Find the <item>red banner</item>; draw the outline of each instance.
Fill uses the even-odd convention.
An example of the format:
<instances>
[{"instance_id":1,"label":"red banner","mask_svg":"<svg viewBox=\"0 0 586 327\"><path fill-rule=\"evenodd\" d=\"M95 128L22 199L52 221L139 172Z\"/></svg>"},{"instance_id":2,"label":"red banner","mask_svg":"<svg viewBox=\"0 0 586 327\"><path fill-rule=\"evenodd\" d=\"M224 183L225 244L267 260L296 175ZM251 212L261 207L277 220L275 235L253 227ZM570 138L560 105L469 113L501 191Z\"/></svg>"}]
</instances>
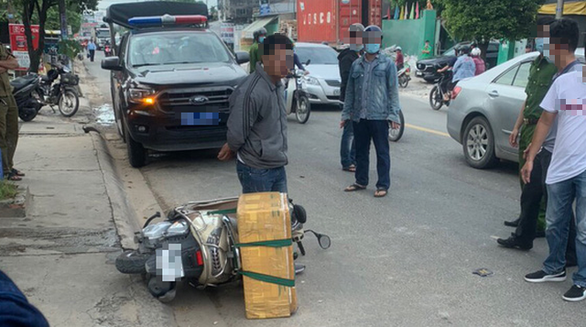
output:
<instances>
[{"instance_id":1,"label":"red banner","mask_svg":"<svg viewBox=\"0 0 586 327\"><path fill-rule=\"evenodd\" d=\"M28 49L24 25L20 24L9 24L10 45L12 53L17 59L20 67L16 70L27 70L30 65L30 59L28 53ZM39 36L39 25L33 25L31 26L33 38L33 46L36 50L38 48Z\"/></svg>"}]
</instances>

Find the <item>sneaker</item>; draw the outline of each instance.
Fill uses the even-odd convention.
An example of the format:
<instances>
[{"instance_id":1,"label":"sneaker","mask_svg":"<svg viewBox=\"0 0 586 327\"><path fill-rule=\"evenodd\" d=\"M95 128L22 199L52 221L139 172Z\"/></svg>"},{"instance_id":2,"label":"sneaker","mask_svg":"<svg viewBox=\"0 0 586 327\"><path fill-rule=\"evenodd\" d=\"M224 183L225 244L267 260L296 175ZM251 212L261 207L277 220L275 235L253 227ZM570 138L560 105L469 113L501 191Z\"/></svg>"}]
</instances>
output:
<instances>
[{"instance_id":1,"label":"sneaker","mask_svg":"<svg viewBox=\"0 0 586 327\"><path fill-rule=\"evenodd\" d=\"M586 288L577 285L573 285L562 297L564 300L574 302L581 301L585 299L586 299Z\"/></svg>"},{"instance_id":2,"label":"sneaker","mask_svg":"<svg viewBox=\"0 0 586 327\"><path fill-rule=\"evenodd\" d=\"M526 275L524 279L528 282L534 283L549 282L558 282L565 281L566 279L566 271L564 270L561 272L552 274L548 274L546 273L542 270Z\"/></svg>"},{"instance_id":3,"label":"sneaker","mask_svg":"<svg viewBox=\"0 0 586 327\"><path fill-rule=\"evenodd\" d=\"M501 238L497 239L497 243L502 246L506 248L517 249L521 250L526 251L530 250L533 246L531 245L522 244L516 237L512 236L507 239L503 239Z\"/></svg>"}]
</instances>

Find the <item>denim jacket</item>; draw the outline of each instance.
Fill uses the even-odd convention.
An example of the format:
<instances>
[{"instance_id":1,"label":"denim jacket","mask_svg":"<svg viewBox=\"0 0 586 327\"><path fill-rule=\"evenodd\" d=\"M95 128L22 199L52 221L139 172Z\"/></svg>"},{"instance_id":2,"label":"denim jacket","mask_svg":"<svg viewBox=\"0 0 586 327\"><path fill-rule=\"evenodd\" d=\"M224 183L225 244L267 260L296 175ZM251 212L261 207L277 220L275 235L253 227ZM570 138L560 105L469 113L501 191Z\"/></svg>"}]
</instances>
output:
<instances>
[{"instance_id":1,"label":"denim jacket","mask_svg":"<svg viewBox=\"0 0 586 327\"><path fill-rule=\"evenodd\" d=\"M371 120L388 120L400 123L399 115L400 107L398 89L398 82L397 71L395 65L389 57L379 55L373 63L372 71L370 75L371 80L367 105L366 112L366 119ZM360 112L362 104L362 91L365 68L364 64L365 56L352 63L347 84L344 104L344 108L342 112L342 121L351 120L358 122L360 119Z\"/></svg>"}]
</instances>

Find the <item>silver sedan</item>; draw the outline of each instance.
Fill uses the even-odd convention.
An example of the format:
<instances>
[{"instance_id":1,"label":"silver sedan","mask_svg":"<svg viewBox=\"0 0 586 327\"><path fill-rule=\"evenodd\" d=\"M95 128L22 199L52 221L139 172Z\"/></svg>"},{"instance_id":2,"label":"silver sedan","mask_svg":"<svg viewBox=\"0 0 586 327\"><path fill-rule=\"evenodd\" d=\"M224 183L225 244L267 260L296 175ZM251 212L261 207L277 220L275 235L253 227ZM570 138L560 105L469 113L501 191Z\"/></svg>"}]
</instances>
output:
<instances>
[{"instance_id":1,"label":"silver sedan","mask_svg":"<svg viewBox=\"0 0 586 327\"><path fill-rule=\"evenodd\" d=\"M465 158L470 166L481 169L493 167L501 159L518 162L518 149L511 146L508 140L526 97L524 90L528 82L529 71L531 63L539 55L538 51L519 56L489 70L478 76L460 81L454 89L455 98L449 106L447 121L447 129L450 136L462 145ZM580 60L584 60L584 48L576 50L576 55Z\"/></svg>"}]
</instances>

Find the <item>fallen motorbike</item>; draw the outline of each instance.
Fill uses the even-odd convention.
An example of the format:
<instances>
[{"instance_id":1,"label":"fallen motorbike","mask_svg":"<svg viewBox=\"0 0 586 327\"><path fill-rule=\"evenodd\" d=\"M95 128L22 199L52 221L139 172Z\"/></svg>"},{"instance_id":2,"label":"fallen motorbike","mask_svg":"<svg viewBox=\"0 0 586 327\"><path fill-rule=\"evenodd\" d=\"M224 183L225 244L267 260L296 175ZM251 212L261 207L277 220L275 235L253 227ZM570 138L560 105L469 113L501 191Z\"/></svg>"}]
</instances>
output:
<instances>
[{"instance_id":1,"label":"fallen motorbike","mask_svg":"<svg viewBox=\"0 0 586 327\"><path fill-rule=\"evenodd\" d=\"M43 105L40 94L39 77L35 74L30 74L15 79L10 82L13 89L13 94L18 107L18 114L21 120L28 122L35 118L38 112Z\"/></svg>"},{"instance_id":2,"label":"fallen motorbike","mask_svg":"<svg viewBox=\"0 0 586 327\"><path fill-rule=\"evenodd\" d=\"M240 252L237 246L238 240L236 213L238 198L230 198L208 201L190 202L169 211L166 221L150 224L155 219L161 216L159 212L146 221L141 232L135 233L135 241L138 245L138 249L122 253L116 260L115 265L119 272L127 274L142 274L146 278L148 291L160 301L164 303L172 301L176 294L176 281L180 279L188 281L191 286L198 288L213 287L236 280L240 275ZM290 203L292 227L292 240L297 243L300 253L306 255L302 240L305 233L311 233L316 236L321 247L326 250L330 245L330 238L326 235L317 233L311 230L302 230L306 219L304 207Z\"/></svg>"},{"instance_id":3,"label":"fallen motorbike","mask_svg":"<svg viewBox=\"0 0 586 327\"><path fill-rule=\"evenodd\" d=\"M449 106L451 98L447 98L447 94L449 94L448 85L449 81L451 81L452 77L452 71L446 71L441 73L441 77L435 86L431 90L429 95L429 99L431 107L435 110L439 110L444 105Z\"/></svg>"},{"instance_id":4,"label":"fallen motorbike","mask_svg":"<svg viewBox=\"0 0 586 327\"><path fill-rule=\"evenodd\" d=\"M75 87L79 84L79 77L71 72L69 68L62 63L50 63L52 69L48 70L47 75L42 75L40 78L40 87L43 105L48 105L55 111L53 107L57 105L61 114L66 117L71 117L76 113L79 107L79 98L78 93ZM55 81L59 78L59 81Z\"/></svg>"},{"instance_id":5,"label":"fallen motorbike","mask_svg":"<svg viewBox=\"0 0 586 327\"><path fill-rule=\"evenodd\" d=\"M293 74L288 75L285 83L286 95L286 102L287 114L295 113L296 118L299 123L304 124L308 121L311 111L311 105L309 101L309 96L305 89L305 82L301 71L297 71ZM290 81L294 79L294 83Z\"/></svg>"}]
</instances>

